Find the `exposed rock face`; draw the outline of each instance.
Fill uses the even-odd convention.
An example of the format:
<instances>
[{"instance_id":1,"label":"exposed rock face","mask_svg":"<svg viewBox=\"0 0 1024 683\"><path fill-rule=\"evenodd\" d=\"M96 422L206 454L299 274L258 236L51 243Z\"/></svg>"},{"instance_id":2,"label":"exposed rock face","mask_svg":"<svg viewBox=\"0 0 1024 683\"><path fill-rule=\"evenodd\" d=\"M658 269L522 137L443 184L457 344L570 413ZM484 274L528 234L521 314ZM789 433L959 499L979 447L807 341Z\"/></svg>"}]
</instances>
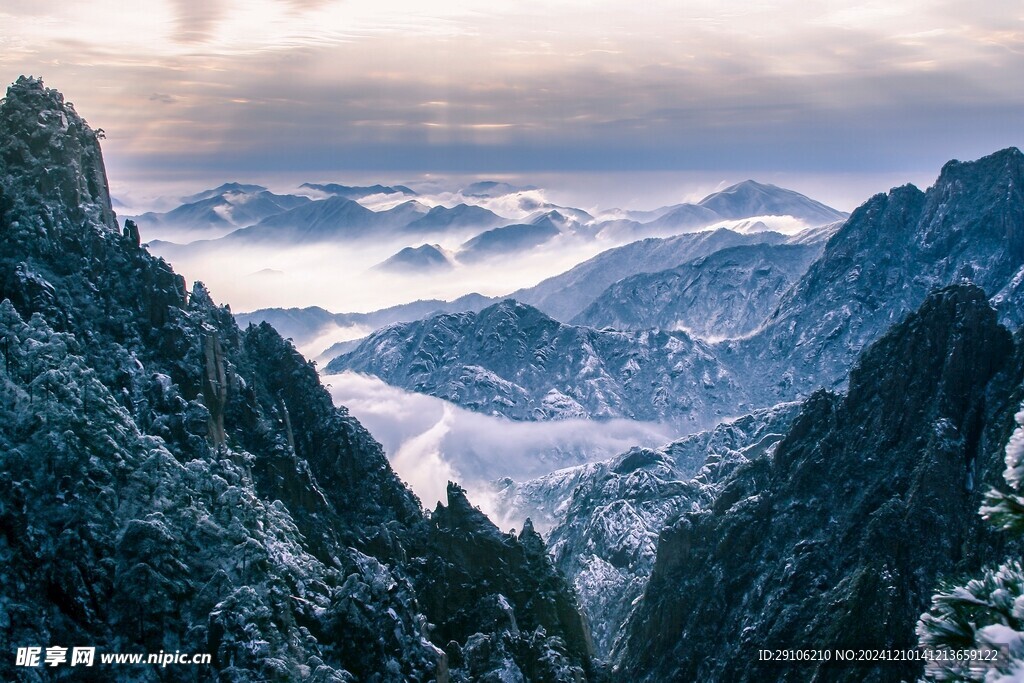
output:
<instances>
[{"instance_id":1,"label":"exposed rock face","mask_svg":"<svg viewBox=\"0 0 1024 683\"><path fill-rule=\"evenodd\" d=\"M839 681L905 681L920 675L920 665L889 662L856 667L807 664L781 666L758 661L758 649L860 647L915 649L914 626L938 578L964 571L1004 554L1000 539L985 529L976 513L983 491L999 477L1002 450L1020 394L1021 356L978 287L956 286L933 293L920 308L867 350L852 373L846 398L821 391L812 396L772 458L752 461L729 478L710 510L687 515L663 531L651 580L616 655L618 672L629 681L803 681L817 677Z\"/></svg>"},{"instance_id":2,"label":"exposed rock face","mask_svg":"<svg viewBox=\"0 0 1024 683\"><path fill-rule=\"evenodd\" d=\"M416 499L391 470L381 448L347 411L335 407L313 368L266 323L240 331L227 307L218 307L200 283L187 299L184 283L166 263L141 250L131 228L122 235L110 210L96 137L56 93L35 80L20 79L0 105L0 381L0 631L9 646L94 645L102 652L210 652L212 668L128 674L142 680L293 681L472 681L463 663L450 663L430 623L445 616L431 607L450 588L446 574L434 575L424 567L444 566L481 590L488 576L443 554ZM586 677L592 668L580 643L582 620L572 618L573 597L551 572L539 575L526 563L507 569L508 583L534 588L538 575L549 581L548 597L564 610L509 660L522 670L543 666L554 681ZM505 628L461 630L453 649L472 650L473 643L505 641ZM27 673L8 656L0 659L0 679L14 680ZM530 622L523 601L509 607L517 624ZM475 531L467 528L463 540L472 545Z\"/></svg>"},{"instance_id":3,"label":"exposed rock face","mask_svg":"<svg viewBox=\"0 0 1024 683\"><path fill-rule=\"evenodd\" d=\"M798 404L785 404L719 425L711 430L688 436L659 449L634 448L606 462L590 463L552 473L538 479L518 483L507 480L498 483L497 503L504 519L521 519L531 514L552 528L547 536L556 565L572 583L589 620L599 657L607 658L636 599L642 594L654 564L657 539L662 528L681 514L706 507L716 498L723 480L748 461L770 455L800 409Z\"/></svg>"},{"instance_id":4,"label":"exposed rock face","mask_svg":"<svg viewBox=\"0 0 1024 683\"><path fill-rule=\"evenodd\" d=\"M998 307L1002 321L1015 327L1019 324L1022 306L1017 289L1024 264L1024 189L1024 153L1011 148L972 162L948 162L934 185L925 193L910 185L877 195L856 210L827 246L822 256L781 301L776 312L766 321L763 333L727 348L749 371L771 379L764 388L781 397L819 387L839 387L858 353L890 327L918 307L932 289L968 280L980 286Z\"/></svg>"},{"instance_id":5,"label":"exposed rock face","mask_svg":"<svg viewBox=\"0 0 1024 683\"><path fill-rule=\"evenodd\" d=\"M471 680L535 680L564 681L583 680L589 672L573 662L588 662L593 649L588 630L565 583L548 558L545 545L528 520L518 537L499 531L479 510L472 507L461 488L449 483L447 507L439 503L431 517L429 542L438 554L425 564L417 580L424 596L424 609L436 626L436 640L450 643L445 649L450 665L459 668Z\"/></svg>"},{"instance_id":6,"label":"exposed rock face","mask_svg":"<svg viewBox=\"0 0 1024 683\"><path fill-rule=\"evenodd\" d=\"M108 188L106 174L96 134L57 91L44 88L40 80L22 76L10 87L4 109L5 138L2 151L2 157L6 172L10 177L6 182L5 194L12 203L17 202L19 195L27 194L43 198L58 213L66 213L70 220L78 223L87 220L117 231Z\"/></svg>"}]
</instances>

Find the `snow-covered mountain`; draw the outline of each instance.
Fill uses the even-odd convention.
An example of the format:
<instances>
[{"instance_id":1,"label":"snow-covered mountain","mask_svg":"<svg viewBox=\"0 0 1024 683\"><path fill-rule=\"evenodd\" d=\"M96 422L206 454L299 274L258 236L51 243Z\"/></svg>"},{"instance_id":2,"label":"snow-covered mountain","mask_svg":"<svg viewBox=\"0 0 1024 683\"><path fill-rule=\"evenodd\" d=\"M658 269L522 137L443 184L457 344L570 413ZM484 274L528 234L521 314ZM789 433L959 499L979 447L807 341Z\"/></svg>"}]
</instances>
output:
<instances>
[{"instance_id":1,"label":"snow-covered mountain","mask_svg":"<svg viewBox=\"0 0 1024 683\"><path fill-rule=\"evenodd\" d=\"M722 222L767 216L786 216L799 220L806 227L815 227L844 220L848 215L794 191L750 180L746 180L709 195L697 203L686 203L662 208L652 212L632 212L627 214L633 221L638 221L649 228L685 232L701 229Z\"/></svg>"},{"instance_id":2,"label":"snow-covered mountain","mask_svg":"<svg viewBox=\"0 0 1024 683\"><path fill-rule=\"evenodd\" d=\"M514 419L617 418L675 421L696 431L742 409L744 387L712 353L709 347L681 332L615 332L562 324L534 308L512 300L506 300L475 313L446 314L420 321L393 325L373 333L354 350L330 361L327 372L351 371L372 374L395 386L430 394L485 413L497 413Z\"/></svg>"},{"instance_id":3,"label":"snow-covered mountain","mask_svg":"<svg viewBox=\"0 0 1024 683\"><path fill-rule=\"evenodd\" d=\"M568 209L563 207L538 212L530 216L527 222L536 225L545 225L553 227L562 232L572 232L579 231L584 224L592 223L595 218L580 210Z\"/></svg>"},{"instance_id":4,"label":"snow-covered mountain","mask_svg":"<svg viewBox=\"0 0 1024 683\"><path fill-rule=\"evenodd\" d=\"M809 226L813 227L844 220L848 215L797 192L769 184L764 184L751 180L746 180L720 191L710 194L699 202L698 206L713 211L724 219L740 219L756 216L790 216L802 220Z\"/></svg>"},{"instance_id":5,"label":"snow-covered mountain","mask_svg":"<svg viewBox=\"0 0 1024 683\"><path fill-rule=\"evenodd\" d=\"M394 240L409 235L439 234L447 230L486 229L510 222L485 208L460 204L451 208L440 206L430 207L416 200L410 200L388 209L376 211L342 195L336 195L313 202L304 197L295 208L273 214L248 227L239 228L217 239L195 241L188 244L170 244L160 241L151 241L151 245L159 254L172 256L215 248L237 248L247 246L279 246L283 248L319 243L348 244L385 238Z\"/></svg>"},{"instance_id":6,"label":"snow-covered mountain","mask_svg":"<svg viewBox=\"0 0 1024 683\"><path fill-rule=\"evenodd\" d=\"M265 187L260 185L235 182L227 182L215 188L203 190L195 194L180 198L184 205L210 199L229 194L247 194L254 195L269 190Z\"/></svg>"},{"instance_id":7,"label":"snow-covered mountain","mask_svg":"<svg viewBox=\"0 0 1024 683\"><path fill-rule=\"evenodd\" d=\"M787 240L784 235L769 232L743 235L722 228L716 231L687 234L668 238L649 238L605 251L565 272L547 279L532 287L515 291L509 297L533 306L561 321L570 321L590 304L613 283L632 275L662 271L728 247L755 243L778 244Z\"/></svg>"},{"instance_id":8,"label":"snow-covered mountain","mask_svg":"<svg viewBox=\"0 0 1024 683\"><path fill-rule=\"evenodd\" d=\"M160 234L179 233L186 238L191 235L219 236L240 227L251 225L269 217L311 203L310 199L302 196L273 194L261 186L236 183L226 183L215 189L204 191L183 199L183 204L165 213L146 213L132 218L145 235L159 230Z\"/></svg>"},{"instance_id":9,"label":"snow-covered mountain","mask_svg":"<svg viewBox=\"0 0 1024 683\"><path fill-rule=\"evenodd\" d=\"M748 461L770 456L799 410L799 404L782 404L689 436L658 449L635 448L608 461L577 466L522 483L506 479L496 483L497 503L502 518L514 521L529 518L546 526L551 553L557 565L573 584L592 627L597 653L606 658L619 636L633 603L642 595L654 566L658 535L667 523L684 513L708 507L716 499L723 480Z\"/></svg>"},{"instance_id":10,"label":"snow-covered mountain","mask_svg":"<svg viewBox=\"0 0 1024 683\"><path fill-rule=\"evenodd\" d=\"M236 230L217 242L234 245L277 243L289 245L365 239L404 227L426 215L429 208L413 200L399 205L389 210L376 212L366 208L354 200L339 196L333 196L326 199L308 203L295 209L269 217L252 226Z\"/></svg>"},{"instance_id":11,"label":"snow-covered mountain","mask_svg":"<svg viewBox=\"0 0 1024 683\"><path fill-rule=\"evenodd\" d=\"M746 245L722 249L666 271L636 275L617 281L570 322L597 328L609 327L621 330L664 329L682 329L701 339L714 340L744 336L757 329L774 310L783 295L821 253L823 244L812 245L766 244Z\"/></svg>"},{"instance_id":12,"label":"snow-covered mountain","mask_svg":"<svg viewBox=\"0 0 1024 683\"><path fill-rule=\"evenodd\" d=\"M509 220L483 207L458 203L455 207L434 206L422 216L404 225L404 231L408 233L435 233L449 230L476 229L481 231L508 224Z\"/></svg>"},{"instance_id":13,"label":"snow-covered mountain","mask_svg":"<svg viewBox=\"0 0 1024 683\"><path fill-rule=\"evenodd\" d=\"M678 232L689 232L707 227L724 219L719 214L711 209L694 204L683 204L670 207L654 220L643 224L646 229L653 228L663 232L667 231Z\"/></svg>"},{"instance_id":14,"label":"snow-covered mountain","mask_svg":"<svg viewBox=\"0 0 1024 683\"><path fill-rule=\"evenodd\" d=\"M451 260L440 245L425 244L418 247L406 247L376 266L375 269L403 274L431 273L452 268L453 264Z\"/></svg>"}]
</instances>

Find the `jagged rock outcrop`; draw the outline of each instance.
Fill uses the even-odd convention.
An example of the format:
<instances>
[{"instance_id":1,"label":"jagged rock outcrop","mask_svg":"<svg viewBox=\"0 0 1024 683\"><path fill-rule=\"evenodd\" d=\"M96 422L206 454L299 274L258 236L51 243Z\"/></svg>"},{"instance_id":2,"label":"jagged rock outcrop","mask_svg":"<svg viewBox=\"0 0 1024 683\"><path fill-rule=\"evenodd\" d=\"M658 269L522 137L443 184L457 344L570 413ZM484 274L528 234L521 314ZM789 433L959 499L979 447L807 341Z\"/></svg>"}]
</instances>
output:
<instances>
[{"instance_id":1,"label":"jagged rock outcrop","mask_svg":"<svg viewBox=\"0 0 1024 683\"><path fill-rule=\"evenodd\" d=\"M828 243L822 256L781 302L758 336L722 348L747 370L769 379L763 388L779 398L819 387L839 388L857 355L891 326L919 307L931 290L968 280L981 287L998 307L1001 321L1015 328L1020 322L1022 303L1019 290L1024 255L1024 154L1012 147L972 162L947 162L933 186L924 192L909 184L875 196L859 207Z\"/></svg>"},{"instance_id":2,"label":"jagged rock outcrop","mask_svg":"<svg viewBox=\"0 0 1024 683\"><path fill-rule=\"evenodd\" d=\"M593 675L589 663L581 667L575 662L588 662L593 651L589 633L570 590L547 556L545 545L528 520L519 535L503 533L469 502L461 488L449 482L446 507L439 503L431 516L429 542L437 553L422 565L415 579L424 598L422 606L434 625L437 641L449 643L444 649L457 680L577 681Z\"/></svg>"},{"instance_id":3,"label":"jagged rock outcrop","mask_svg":"<svg viewBox=\"0 0 1024 683\"><path fill-rule=\"evenodd\" d=\"M759 648L916 648L915 623L927 605L937 578L954 575L1005 555L1004 541L984 527L976 513L982 494L1001 472L1001 453L1020 399L1024 345L1014 343L989 306L985 292L975 286L956 286L939 291L864 353L850 376L849 392L844 398L821 390L811 397L772 458L751 461L727 480L711 509L685 516L661 533L652 577L616 654L618 675L636 681L803 681L815 678L838 681L908 681L921 673L918 662L876 662L858 666L803 663L788 666L758 661Z\"/></svg>"},{"instance_id":4,"label":"jagged rock outcrop","mask_svg":"<svg viewBox=\"0 0 1024 683\"><path fill-rule=\"evenodd\" d=\"M105 170L96 134L58 92L41 87L41 80L22 76L9 89L5 107L5 136L2 152L5 176L5 197L14 205L25 195L44 198L50 208L74 222L88 221L116 231Z\"/></svg>"},{"instance_id":5,"label":"jagged rock outcrop","mask_svg":"<svg viewBox=\"0 0 1024 683\"><path fill-rule=\"evenodd\" d=\"M420 504L390 468L380 445L343 409L335 407L312 366L267 324L239 330L228 307L218 307L200 283L187 297L183 280L140 246L130 227L119 231L110 208L97 138L59 95L37 80L22 78L0 106L0 348L0 640L14 646L95 645L101 653L210 652L213 666L96 672L125 680L318 681L468 680L436 644L426 608L447 583L418 584L419 569L441 558ZM550 654L542 645L576 636L567 614L515 660L528 669L532 653ZM577 648L537 664L557 673L591 671L586 652ZM0 669L3 680L44 675L3 658ZM482 625L456 646L505 636ZM509 569L509 580L531 581L522 567ZM559 604L573 604L567 591Z\"/></svg>"}]
</instances>

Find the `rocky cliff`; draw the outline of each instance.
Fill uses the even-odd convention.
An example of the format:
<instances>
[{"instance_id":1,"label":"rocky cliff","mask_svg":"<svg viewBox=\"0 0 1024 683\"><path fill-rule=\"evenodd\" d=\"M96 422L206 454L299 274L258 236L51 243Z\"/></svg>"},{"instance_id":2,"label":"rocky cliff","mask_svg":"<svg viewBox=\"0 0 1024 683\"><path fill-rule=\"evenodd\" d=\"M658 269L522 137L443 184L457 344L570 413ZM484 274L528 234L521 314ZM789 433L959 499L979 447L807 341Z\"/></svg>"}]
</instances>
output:
<instances>
[{"instance_id":1,"label":"rocky cliff","mask_svg":"<svg viewBox=\"0 0 1024 683\"><path fill-rule=\"evenodd\" d=\"M922 666L912 662L889 662L850 666L804 663L787 666L758 661L760 648L916 648L915 624L940 577L949 577L1005 555L1004 540L984 527L976 512L984 491L1000 477L1002 452L1021 393L1022 359L1020 340L1015 347L980 288L957 285L932 294L920 308L865 351L851 375L848 395L843 397L822 391L811 397L771 458L752 461L727 480L711 508L687 515L661 533L652 577L616 655L618 673L629 681L807 681L900 681L919 676Z\"/></svg>"},{"instance_id":2,"label":"rocky cliff","mask_svg":"<svg viewBox=\"0 0 1024 683\"><path fill-rule=\"evenodd\" d=\"M544 627L508 636L503 623L477 623L452 634L442 628L450 614L437 607L440 597L468 586L496 602L486 568L448 555L434 521L392 471L378 443L343 409L334 407L314 368L266 324L239 330L228 308L217 306L201 283L190 291L168 265L142 249L132 223L120 230L110 206L97 136L63 99L36 79L20 78L0 105L0 381L0 640L10 647L96 646L101 653L210 652L213 666L93 670L106 680L337 681L478 681L477 670L527 671L542 666L547 680L582 680L593 673L573 594L540 564L525 561L507 570L508 583L532 594L544 589L560 618L531 618L533 606L512 600L509 613L520 623ZM453 661L451 656L483 638L510 643L508 656L480 657ZM43 669L15 669L12 656L0 659L0 679L44 680ZM543 556L541 540L528 536L518 542ZM483 522L461 536L471 545Z\"/></svg>"}]
</instances>

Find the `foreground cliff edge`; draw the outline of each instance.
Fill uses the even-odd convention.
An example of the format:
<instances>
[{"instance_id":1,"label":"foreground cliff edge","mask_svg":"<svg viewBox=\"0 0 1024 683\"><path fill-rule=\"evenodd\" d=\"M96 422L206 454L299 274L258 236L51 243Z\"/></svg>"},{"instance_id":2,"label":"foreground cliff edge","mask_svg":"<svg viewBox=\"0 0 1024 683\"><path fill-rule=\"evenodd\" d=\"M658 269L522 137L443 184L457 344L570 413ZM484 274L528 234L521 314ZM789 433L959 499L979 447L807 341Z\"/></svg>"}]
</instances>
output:
<instances>
[{"instance_id":1,"label":"foreground cliff edge","mask_svg":"<svg viewBox=\"0 0 1024 683\"><path fill-rule=\"evenodd\" d=\"M458 486L449 486L449 504L426 517L412 493L395 476L378 444L344 409L335 408L312 367L267 324L240 331L227 308L216 306L201 283L187 293L183 279L140 247L135 225L118 226L111 207L97 136L62 97L36 79L23 77L10 87L0 112L0 451L0 679L44 680L61 669L15 666L17 647L96 647L98 652L210 653L210 666L102 666L90 673L112 680L329 681L467 681L506 675L538 680L579 681L594 677L588 633L569 590L551 566L540 538L527 527L518 537L502 533L468 503ZM497 555L505 560L499 571L484 561Z\"/></svg>"}]
</instances>

